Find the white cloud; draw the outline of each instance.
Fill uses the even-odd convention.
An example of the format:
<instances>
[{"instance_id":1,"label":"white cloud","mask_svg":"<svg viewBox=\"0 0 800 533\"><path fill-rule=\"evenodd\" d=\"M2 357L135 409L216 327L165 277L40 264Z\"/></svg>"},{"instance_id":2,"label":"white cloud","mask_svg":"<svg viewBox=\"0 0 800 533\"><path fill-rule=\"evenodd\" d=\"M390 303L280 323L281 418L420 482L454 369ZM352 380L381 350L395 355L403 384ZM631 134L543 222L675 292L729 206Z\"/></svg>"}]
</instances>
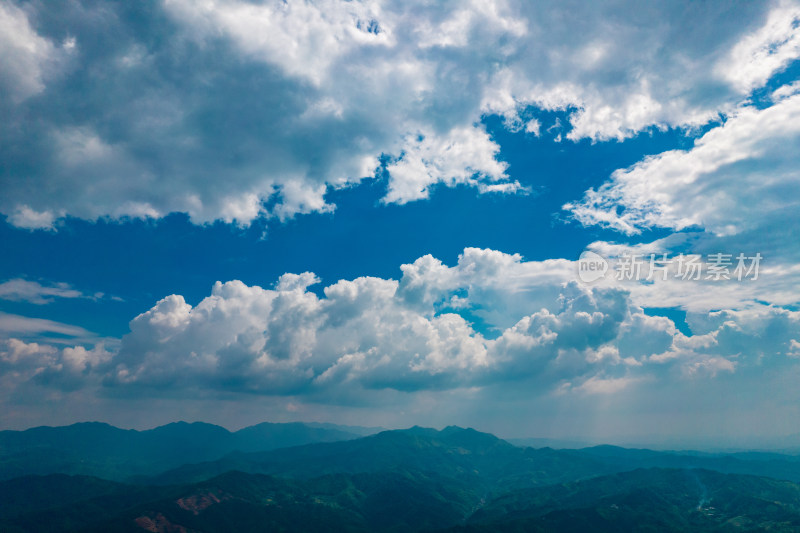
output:
<instances>
[{"instance_id":1,"label":"white cloud","mask_svg":"<svg viewBox=\"0 0 800 533\"><path fill-rule=\"evenodd\" d=\"M712 129L696 141L693 149L671 151L647 158L630 168L617 170L610 181L596 190L589 190L581 203L565 205L581 223L605 225L628 234L635 234L646 228L663 227L679 230L692 226L700 226L717 235L728 235L767 225L777 218L785 224L797 218L800 200L790 192L800 187L800 174L797 169L800 162L800 94L785 98L765 109L747 107L741 108L722 125Z\"/></svg>"},{"instance_id":2,"label":"white cloud","mask_svg":"<svg viewBox=\"0 0 800 533\"><path fill-rule=\"evenodd\" d=\"M66 347L59 349L49 345L32 342L28 343L16 338L0 341L0 382L10 390L20 385L24 386L28 381L62 389L75 389L87 387L93 382L96 387L100 375L96 370L111 358L112 353L106 350L101 342L89 350L82 346Z\"/></svg>"},{"instance_id":3,"label":"white cloud","mask_svg":"<svg viewBox=\"0 0 800 533\"><path fill-rule=\"evenodd\" d=\"M134 21L112 6L98 8L77 3L25 7L3 6L2 20L7 26L0 79L17 97L1 127L14 151L0 150L10 169L0 196L0 210L14 226L53 229L61 217L99 218L160 217L175 211L186 212L197 224L217 220L245 225L260 217L289 218L301 213L333 211L325 192L374 176L382 155L388 162L389 190L384 201L402 203L428 197L432 185L470 185L482 192L514 193L522 190L498 156L498 148L478 124L483 114L502 114L508 127L537 135L541 124L524 115L527 105L570 111L568 139L623 139L648 128L698 126L732 110L798 55L794 3L699 6L592 3L573 10L561 4L506 2L385 3L369 1L271 2L169 0L157 6L167 14L142 12ZM42 8L57 25L34 30L30 21L41 15ZM45 83L52 61L60 62L57 83ZM35 93L60 107L30 105ZM85 72L105 72L88 85L80 83ZM103 24L84 24L92 16Z\"/></svg>"},{"instance_id":4,"label":"white cloud","mask_svg":"<svg viewBox=\"0 0 800 533\"><path fill-rule=\"evenodd\" d=\"M200 5L182 0L167 0L164 7L176 17L191 24L201 39L220 33L229 36L243 52L255 60L278 65L288 74L306 79L317 85L327 81L332 67L338 58L361 46L390 46L394 44L390 28L381 25L382 15L379 2L349 2L345 4L335 1L254 4L240 1L210 1Z\"/></svg>"},{"instance_id":5,"label":"white cloud","mask_svg":"<svg viewBox=\"0 0 800 533\"><path fill-rule=\"evenodd\" d=\"M716 357L710 357L702 360L690 363L684 366L684 370L687 375L692 376L699 374L711 375L709 376L714 377L720 372L734 372L736 366L735 362L724 358Z\"/></svg>"},{"instance_id":6,"label":"white cloud","mask_svg":"<svg viewBox=\"0 0 800 533\"><path fill-rule=\"evenodd\" d=\"M11 338L5 341L5 349L0 354L0 360L7 364L19 364L29 359L36 358L48 358L58 351L53 347L45 345L40 345L36 343L26 343L18 339Z\"/></svg>"},{"instance_id":7,"label":"white cloud","mask_svg":"<svg viewBox=\"0 0 800 533\"><path fill-rule=\"evenodd\" d=\"M3 3L0 7L0 87L5 88L14 102L19 102L44 90L47 73L58 52L56 46L49 40L41 36L32 28L27 15L23 10L9 3Z\"/></svg>"},{"instance_id":8,"label":"white cloud","mask_svg":"<svg viewBox=\"0 0 800 533\"><path fill-rule=\"evenodd\" d=\"M15 301L24 301L36 304L46 304L52 302L54 298L86 298L87 296L64 283L59 283L52 286L45 286L37 282L17 278L6 281L0 284L0 299Z\"/></svg>"},{"instance_id":9,"label":"white cloud","mask_svg":"<svg viewBox=\"0 0 800 533\"><path fill-rule=\"evenodd\" d=\"M695 312L758 307L765 302L781 306L793 306L800 297L800 249L787 243L794 243L794 228L800 213L800 200L795 192L800 186L800 97L791 85L773 92L772 104L762 108L750 105L740 108L723 123L698 138L691 149L670 151L648 157L628 168L616 170L610 180L598 188L588 190L581 201L563 206L582 224L608 227L629 235L656 228L664 228L677 232L663 238L634 245L603 242L593 243L589 248L618 264L614 258L638 255L644 262L643 277L651 254L668 253L672 261L666 282L658 276L646 283L631 282L622 284L640 306L679 307ZM700 255L704 273L698 282L677 278L677 257L681 254ZM707 270L712 254L728 254L730 281L720 283L708 279ZM761 256L758 279L737 281L735 271L742 253L747 265L756 254Z\"/></svg>"},{"instance_id":10,"label":"white cloud","mask_svg":"<svg viewBox=\"0 0 800 533\"><path fill-rule=\"evenodd\" d=\"M314 212L332 212L335 206L326 202L324 198L326 191L326 186L322 184L318 185L307 184L300 181L290 181L279 187L280 202L274 210L274 214L282 220L286 220L298 214L302 214ZM245 222L254 218L257 212L250 218L243 217L238 219ZM372 166L377 168L377 162Z\"/></svg>"},{"instance_id":11,"label":"white cloud","mask_svg":"<svg viewBox=\"0 0 800 533\"><path fill-rule=\"evenodd\" d=\"M52 211L48 210L40 212L32 209L26 205L17 205L8 217L10 223L19 228L33 230L37 229L46 230L50 230L55 229L54 223L57 217Z\"/></svg>"},{"instance_id":12,"label":"white cloud","mask_svg":"<svg viewBox=\"0 0 800 533\"><path fill-rule=\"evenodd\" d=\"M790 340L789 352L786 354L792 357L800 357L800 342L794 339Z\"/></svg>"},{"instance_id":13,"label":"white cloud","mask_svg":"<svg viewBox=\"0 0 800 533\"><path fill-rule=\"evenodd\" d=\"M741 24L748 15L732 12L740 7L718 5L706 12L675 11L667 7L599 3L581 7L580 16L554 17L559 10L548 3L528 4L522 8L529 22L528 34L543 38L527 40L529 54L522 53L525 63L503 65L495 74L491 86L486 90L483 105L485 110L501 114L512 124L519 121L518 112L527 103L547 109L578 109L571 115L568 139L622 140L650 127L696 127L716 119L720 113L730 112L752 90L761 86L800 54L795 43L800 34L792 21L798 8L795 2L761 6L771 8L767 13L751 13L749 23Z\"/></svg>"},{"instance_id":14,"label":"white cloud","mask_svg":"<svg viewBox=\"0 0 800 533\"><path fill-rule=\"evenodd\" d=\"M612 287L585 288L574 282L554 282L573 267L559 262L524 262L521 258L490 250L467 249L452 268L427 255L404 267L400 281L366 277L340 281L324 288L322 298L307 289L320 280L311 273L283 275L274 289L251 287L237 281L215 284L211 295L192 307L180 295L169 296L132 321L118 351L110 356L105 348L64 348L54 365L64 365L102 377L108 387L167 388L174 393L198 389L229 393L250 393L334 399L342 395L361 403L374 391L424 391L490 387L499 383L526 382L542 393L613 394L649 380L710 379L779 360L795 350L793 342L800 334L800 314L780 309L764 307L687 316L695 335L685 336L667 318L647 316L626 292ZM486 324L482 329L465 319L464 310L482 317ZM449 306L457 295L458 306Z\"/></svg>"},{"instance_id":15,"label":"white cloud","mask_svg":"<svg viewBox=\"0 0 800 533\"><path fill-rule=\"evenodd\" d=\"M588 248L608 259L609 269L604 278L591 285L621 288L630 292L634 302L643 307L657 307L678 308L696 313L703 313L723 309L743 309L763 306L765 301L773 305L791 307L800 297L797 287L800 282L800 267L796 262L797 251L786 249L784 243L789 228L768 230L775 238L767 238L763 229L731 237L722 238L703 232L677 233L659 240L633 245L598 242L592 243ZM729 264L723 267L727 279L714 280L714 274L709 274L710 255L726 254ZM621 271L632 272L631 260L640 265L638 279L621 279ZM700 269L700 279L694 279L686 265L692 255ZM756 268L747 274L756 254L762 255L758 268L758 279L754 279ZM660 265L666 252L666 280ZM737 272L739 254L743 255L743 269ZM652 276L650 270L651 258L656 262Z\"/></svg>"},{"instance_id":16,"label":"white cloud","mask_svg":"<svg viewBox=\"0 0 800 533\"><path fill-rule=\"evenodd\" d=\"M526 122L524 129L526 133L530 133L538 137L540 134L541 123L535 119L531 119Z\"/></svg>"},{"instance_id":17,"label":"white cloud","mask_svg":"<svg viewBox=\"0 0 800 533\"><path fill-rule=\"evenodd\" d=\"M764 85L775 72L781 70L800 55L800 6L794 2L782 1L770 12L765 24L757 30L747 35L734 46L728 57L718 63L715 69L717 74L743 93Z\"/></svg>"},{"instance_id":18,"label":"white cloud","mask_svg":"<svg viewBox=\"0 0 800 533\"><path fill-rule=\"evenodd\" d=\"M495 160L500 147L490 139L487 133L480 128L472 127L451 130L446 136L440 137L420 134L408 137L403 146L402 156L386 167L390 175L389 189L384 199L387 203L404 203L429 197L431 185L441 183L451 186L466 184L477 186L479 189L497 191L491 187L504 186L503 192L519 190L521 186L516 182L509 182L506 173L507 164Z\"/></svg>"},{"instance_id":19,"label":"white cloud","mask_svg":"<svg viewBox=\"0 0 800 533\"><path fill-rule=\"evenodd\" d=\"M112 353L106 350L103 343L98 343L89 350L82 346L66 347L61 350L61 361L65 368L72 372L80 373L109 361L111 359Z\"/></svg>"},{"instance_id":20,"label":"white cloud","mask_svg":"<svg viewBox=\"0 0 800 533\"><path fill-rule=\"evenodd\" d=\"M93 334L81 327L39 318L33 318L7 313L0 312L0 334L19 334L27 336L43 333L54 334L76 337L88 337Z\"/></svg>"}]
</instances>

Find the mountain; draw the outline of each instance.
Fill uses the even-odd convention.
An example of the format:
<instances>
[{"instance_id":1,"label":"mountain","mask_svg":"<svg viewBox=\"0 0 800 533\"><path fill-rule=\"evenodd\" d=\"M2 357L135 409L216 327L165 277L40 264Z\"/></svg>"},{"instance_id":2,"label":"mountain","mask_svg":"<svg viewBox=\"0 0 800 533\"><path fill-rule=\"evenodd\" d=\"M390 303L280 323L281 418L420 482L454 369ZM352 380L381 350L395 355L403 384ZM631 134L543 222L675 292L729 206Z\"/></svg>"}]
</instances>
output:
<instances>
[{"instance_id":1,"label":"mountain","mask_svg":"<svg viewBox=\"0 0 800 533\"><path fill-rule=\"evenodd\" d=\"M721 472L771 477L800 483L800 457L775 453L756 452L720 453L707 453L687 451L679 452L661 452L643 449L631 449L604 445L578 450L565 450L565 453L573 453L585 458L592 458L602 462L614 471L620 471L647 468L707 469Z\"/></svg>"},{"instance_id":2,"label":"mountain","mask_svg":"<svg viewBox=\"0 0 800 533\"><path fill-rule=\"evenodd\" d=\"M461 522L471 513L478 501L473 492L453 481L417 474L386 473L325 476L308 480L292 480L234 472L195 484L167 487L109 486L107 494L91 495L81 501L62 501L58 499L71 480L77 492L83 491L88 478L63 476L57 479L53 476L26 478L23 484L45 486L49 483L61 488L48 503L34 497L41 507L33 513L27 504L24 512L0 518L0 530L5 532L130 531L281 531L304 532L333 531L415 531L439 529Z\"/></svg>"},{"instance_id":3,"label":"mountain","mask_svg":"<svg viewBox=\"0 0 800 533\"><path fill-rule=\"evenodd\" d=\"M606 446L579 449L519 448L490 434L451 426L440 431L416 427L405 430L392 430L359 439L329 443L318 443L258 453L233 453L213 461L184 465L156 476L139 480L155 484L187 483L201 481L231 470L298 478L307 478L323 474L414 470L434 473L456 479L467 480L492 492L586 478L641 468L707 469L727 473L763 476L800 482L800 457L769 453L712 454L695 452L663 452Z\"/></svg>"},{"instance_id":4,"label":"mountain","mask_svg":"<svg viewBox=\"0 0 800 533\"><path fill-rule=\"evenodd\" d=\"M43 471L56 465L68 471L94 470L128 476L125 483L81 475L28 475L0 482L0 532L213 531L471 532L636 531L800 531L800 487L790 480L800 478L800 458L772 453L713 454L694 452L661 452L605 446L577 449L523 448L474 429L452 426L439 430L419 427L381 432L370 436L258 451L227 451L274 446L296 439L352 437L338 429L288 424L262 424L233 433L213 425L178 423L140 432L94 424L0 433L3 458L43 458ZM225 454L218 458L174 467L175 463L212 453ZM152 475L155 466L173 463L162 474ZM140 476L129 476L136 468L150 468Z\"/></svg>"},{"instance_id":5,"label":"mountain","mask_svg":"<svg viewBox=\"0 0 800 533\"><path fill-rule=\"evenodd\" d=\"M199 483L165 487L146 487L115 484L107 485L105 494L96 494L103 481L90 478L49 476L15 481L17 486L29 487L26 492L39 506L37 510L21 501L24 511L0 517L1 532L140 532L199 531L210 533L231 531L308 532L326 531L357 532L399 532L438 531L442 533L534 532L755 531L787 532L800 530L800 485L761 477L726 474L703 470L643 469L595 478L512 491L485 502L468 482L418 473L395 472L329 475L308 479L285 479L233 471ZM41 499L41 487L54 487L50 501ZM65 500L59 499L69 493L79 495ZM13 488L3 481L0 491Z\"/></svg>"},{"instance_id":6,"label":"mountain","mask_svg":"<svg viewBox=\"0 0 800 533\"><path fill-rule=\"evenodd\" d=\"M261 451L316 442L330 442L357 438L361 435L332 428L311 427L301 423L274 424L265 423L232 432L212 424L177 422L146 431L124 430L103 423L92 422L60 427L38 427L23 431L0 431L0 480L34 474L42 475L56 473L91 475L120 482L133 476L152 475L184 464L212 460L235 451L250 452Z\"/></svg>"},{"instance_id":7,"label":"mountain","mask_svg":"<svg viewBox=\"0 0 800 533\"><path fill-rule=\"evenodd\" d=\"M576 531L616 532L639 531L683 532L732 531L766 531L795 532L800 530L800 486L794 483L761 477L726 474L705 470L642 469L565 484L515 491L495 499L474 513L464 525L451 528L451 533L526 532L567 532Z\"/></svg>"},{"instance_id":8,"label":"mountain","mask_svg":"<svg viewBox=\"0 0 800 533\"><path fill-rule=\"evenodd\" d=\"M128 488L123 484L86 476L70 476L62 474L55 474L47 476L25 476L6 481L0 481L0 520L5 519L29 512L44 509L55 506L67 505L123 490Z\"/></svg>"},{"instance_id":9,"label":"mountain","mask_svg":"<svg viewBox=\"0 0 800 533\"><path fill-rule=\"evenodd\" d=\"M405 430L392 430L355 440L314 444L258 453L233 453L215 461L196 464L187 464L145 481L157 484L169 484L197 482L232 470L296 478L309 478L326 474L374 472L424 472L471 483L485 491L494 491L497 487L516 488L576 479L613 471L596 459L549 449L518 448L493 435L454 426L439 431L428 428L415 427Z\"/></svg>"},{"instance_id":10,"label":"mountain","mask_svg":"<svg viewBox=\"0 0 800 533\"><path fill-rule=\"evenodd\" d=\"M233 470L290 477L308 478L326 474L393 471L411 471L428 472L457 479L467 479L488 491L507 490L585 478L640 468L701 468L727 473L748 474L800 482L800 457L764 452L717 454L694 452L661 452L605 446L578 449L520 448L487 433L451 426L440 431L420 427L382 432L364 437L330 426L295 423L281 424L263 423L233 432L212 424L179 422L144 431L125 430L101 423L85 423L62 427L41 427L23 431L0 431L0 480L35 474L63 473L94 476L111 480L165 485L196 482Z\"/></svg>"},{"instance_id":11,"label":"mountain","mask_svg":"<svg viewBox=\"0 0 800 533\"><path fill-rule=\"evenodd\" d=\"M353 439L363 436L362 432L366 428L352 428L356 431L348 431L340 427L319 427L314 424L298 423L270 423L267 422L244 428L231 434L231 442L228 447L241 452L251 452L262 451L319 442L333 442Z\"/></svg>"},{"instance_id":12,"label":"mountain","mask_svg":"<svg viewBox=\"0 0 800 533\"><path fill-rule=\"evenodd\" d=\"M370 426L356 426L327 423L313 422L303 422L306 426L315 428L330 429L356 434L362 436L366 436L378 433L386 430L387 428Z\"/></svg>"}]
</instances>

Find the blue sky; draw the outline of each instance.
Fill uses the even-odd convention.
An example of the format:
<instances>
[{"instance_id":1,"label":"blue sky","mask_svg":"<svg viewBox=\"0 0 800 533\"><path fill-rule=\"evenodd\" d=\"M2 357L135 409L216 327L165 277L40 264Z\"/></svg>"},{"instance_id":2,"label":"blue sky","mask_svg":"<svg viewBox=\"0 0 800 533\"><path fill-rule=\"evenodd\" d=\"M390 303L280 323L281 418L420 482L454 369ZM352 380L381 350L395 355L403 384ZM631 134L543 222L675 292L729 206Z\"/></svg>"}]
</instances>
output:
<instances>
[{"instance_id":1,"label":"blue sky","mask_svg":"<svg viewBox=\"0 0 800 533\"><path fill-rule=\"evenodd\" d=\"M471 3L273 2L168 0L141 4L74 0L58 5L17 1L0 7L0 106L6 119L0 127L0 241L5 252L0 260L0 426L15 428L97 419L128 427L147 427L178 419L198 419L234 427L266 420L318 420L388 426L462 424L511 436L579 437L609 442L767 445L769 440L800 432L796 393L789 378L800 374L800 316L798 312L800 189L800 6L792 2L639 5L490 2ZM665 280L618 280L614 273L626 256L700 254L706 269L712 253L763 255L758 279L680 280L675 262ZM578 276L578 257L588 249L610 261L606 278L588 283Z\"/></svg>"}]
</instances>

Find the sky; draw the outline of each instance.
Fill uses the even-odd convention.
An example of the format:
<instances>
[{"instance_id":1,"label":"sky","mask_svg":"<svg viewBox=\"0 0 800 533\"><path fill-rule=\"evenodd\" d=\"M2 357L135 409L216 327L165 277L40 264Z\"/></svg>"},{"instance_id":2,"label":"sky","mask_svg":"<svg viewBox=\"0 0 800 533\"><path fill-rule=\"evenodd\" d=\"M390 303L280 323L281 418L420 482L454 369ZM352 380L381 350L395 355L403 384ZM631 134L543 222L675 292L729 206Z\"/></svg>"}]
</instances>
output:
<instances>
[{"instance_id":1,"label":"sky","mask_svg":"<svg viewBox=\"0 0 800 533\"><path fill-rule=\"evenodd\" d=\"M234 429L264 421L317 421L388 427L462 425L510 437L543 437L653 446L776 446L800 432L800 2L513 2L161 0L130 2L12 0L0 5L0 429L100 420L122 427L147 428L178 420L201 420Z\"/></svg>"}]
</instances>

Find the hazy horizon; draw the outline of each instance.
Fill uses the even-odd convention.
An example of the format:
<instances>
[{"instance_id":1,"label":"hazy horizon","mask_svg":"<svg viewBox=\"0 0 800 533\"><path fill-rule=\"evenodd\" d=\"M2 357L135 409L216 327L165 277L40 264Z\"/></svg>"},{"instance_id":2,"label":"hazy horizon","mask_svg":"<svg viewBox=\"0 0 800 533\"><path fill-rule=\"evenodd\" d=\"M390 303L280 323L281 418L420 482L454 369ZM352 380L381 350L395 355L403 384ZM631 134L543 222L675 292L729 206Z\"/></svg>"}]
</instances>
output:
<instances>
[{"instance_id":1,"label":"hazy horizon","mask_svg":"<svg viewBox=\"0 0 800 533\"><path fill-rule=\"evenodd\" d=\"M401 431L419 427L440 431L448 427L460 427L490 434L519 446L563 448L581 448L607 445L635 449L648 449L660 451L692 451L729 453L751 451L757 451L793 454L800 454L800 433L763 438L755 437L751 435L682 438L671 436L660 438L614 436L608 440L594 438L584 435L547 435L543 434L521 435L499 433L476 427L453 424L434 426L415 424L391 427L336 423L323 420L289 420L279 421L265 420L244 425L228 426L223 423L215 423L204 420L174 420L169 422L135 427L115 424L101 420L81 420L68 423L53 425L45 424L26 427L4 428L0 431L18 431L46 427L67 427L75 425L99 423L124 430L147 431L175 424L204 424L220 427L232 433L261 424L294 424L330 426L346 429L373 430L363 436L383 431Z\"/></svg>"}]
</instances>

